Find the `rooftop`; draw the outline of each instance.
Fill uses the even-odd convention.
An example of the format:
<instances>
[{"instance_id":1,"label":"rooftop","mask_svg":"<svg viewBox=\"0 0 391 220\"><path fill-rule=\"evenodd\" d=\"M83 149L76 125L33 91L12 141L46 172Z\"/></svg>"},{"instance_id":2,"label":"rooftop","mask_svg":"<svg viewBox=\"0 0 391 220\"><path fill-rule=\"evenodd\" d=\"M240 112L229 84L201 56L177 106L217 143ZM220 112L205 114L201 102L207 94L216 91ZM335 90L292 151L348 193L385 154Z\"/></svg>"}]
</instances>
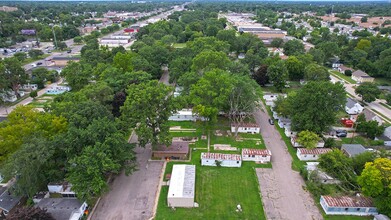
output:
<instances>
[{"instance_id":1,"label":"rooftop","mask_svg":"<svg viewBox=\"0 0 391 220\"><path fill-rule=\"evenodd\" d=\"M188 153L189 151L189 142L181 141L175 141L174 143L173 141L171 145L167 147L166 145L159 145L158 148L153 152L161 152L178 153Z\"/></svg>"},{"instance_id":2,"label":"rooftop","mask_svg":"<svg viewBox=\"0 0 391 220\"><path fill-rule=\"evenodd\" d=\"M248 127L259 128L259 126L257 124L253 123L241 123L240 122L239 127ZM236 127L237 124L233 123L231 123L231 127Z\"/></svg>"},{"instance_id":3,"label":"rooftop","mask_svg":"<svg viewBox=\"0 0 391 220\"><path fill-rule=\"evenodd\" d=\"M344 152L345 152L350 156L352 157L362 153L366 151L366 149L362 146L364 145L358 144L342 144L341 150Z\"/></svg>"},{"instance_id":4,"label":"rooftop","mask_svg":"<svg viewBox=\"0 0 391 220\"><path fill-rule=\"evenodd\" d=\"M196 169L195 165L173 165L168 194L168 198L183 197L190 198L194 198L195 196L195 175Z\"/></svg>"},{"instance_id":5,"label":"rooftop","mask_svg":"<svg viewBox=\"0 0 391 220\"><path fill-rule=\"evenodd\" d=\"M317 155L324 154L331 151L331 149L329 148L318 148L312 149L302 148L298 148L298 152L300 152L300 154L304 154Z\"/></svg>"},{"instance_id":6,"label":"rooftop","mask_svg":"<svg viewBox=\"0 0 391 220\"><path fill-rule=\"evenodd\" d=\"M346 107L351 108L353 108L358 102L354 100L351 98L347 98L346 101L347 99L346 106Z\"/></svg>"},{"instance_id":7,"label":"rooftop","mask_svg":"<svg viewBox=\"0 0 391 220\"><path fill-rule=\"evenodd\" d=\"M264 149L253 149L243 148L242 151L242 155L256 155L267 156L271 156L271 154L270 150Z\"/></svg>"},{"instance_id":8,"label":"rooftop","mask_svg":"<svg viewBox=\"0 0 391 220\"><path fill-rule=\"evenodd\" d=\"M358 70L354 72L353 71L352 76L359 77L370 77L368 74L360 70Z\"/></svg>"},{"instance_id":9,"label":"rooftop","mask_svg":"<svg viewBox=\"0 0 391 220\"><path fill-rule=\"evenodd\" d=\"M366 116L365 117L366 121L369 121L373 119L376 115L376 114L368 109L364 109L362 113Z\"/></svg>"},{"instance_id":10,"label":"rooftop","mask_svg":"<svg viewBox=\"0 0 391 220\"><path fill-rule=\"evenodd\" d=\"M1 187L0 193L0 209L7 211L9 211L11 210L18 204L22 197L20 196L13 195L13 193L8 189L4 187Z\"/></svg>"},{"instance_id":11,"label":"rooftop","mask_svg":"<svg viewBox=\"0 0 391 220\"><path fill-rule=\"evenodd\" d=\"M335 197L329 196L322 196L324 200L329 207L374 207L372 200L370 198L359 196L352 197L346 196Z\"/></svg>"},{"instance_id":12,"label":"rooftop","mask_svg":"<svg viewBox=\"0 0 391 220\"><path fill-rule=\"evenodd\" d=\"M241 155L237 154L230 154L212 153L201 153L201 159L206 159L223 160L240 161L241 161Z\"/></svg>"},{"instance_id":13,"label":"rooftop","mask_svg":"<svg viewBox=\"0 0 391 220\"><path fill-rule=\"evenodd\" d=\"M78 199L74 198L45 198L40 201L40 202L36 204L36 206L41 208L42 209L46 209L48 213L49 213L57 220L69 220L74 213L79 212L79 210L82 205L82 204Z\"/></svg>"},{"instance_id":14,"label":"rooftop","mask_svg":"<svg viewBox=\"0 0 391 220\"><path fill-rule=\"evenodd\" d=\"M80 60L80 58L78 57L53 57L52 60Z\"/></svg>"}]
</instances>

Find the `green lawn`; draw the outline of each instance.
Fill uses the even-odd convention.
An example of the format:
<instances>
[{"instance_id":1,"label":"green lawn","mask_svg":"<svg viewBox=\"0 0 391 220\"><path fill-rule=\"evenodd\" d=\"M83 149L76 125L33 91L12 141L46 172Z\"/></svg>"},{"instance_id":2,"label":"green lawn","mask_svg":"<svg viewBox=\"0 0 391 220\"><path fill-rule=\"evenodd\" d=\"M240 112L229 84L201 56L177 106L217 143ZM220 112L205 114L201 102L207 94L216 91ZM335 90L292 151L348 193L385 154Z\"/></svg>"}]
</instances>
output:
<instances>
[{"instance_id":1,"label":"green lawn","mask_svg":"<svg viewBox=\"0 0 391 220\"><path fill-rule=\"evenodd\" d=\"M175 48L182 48L186 47L186 43L174 43L173 46Z\"/></svg>"},{"instance_id":2,"label":"green lawn","mask_svg":"<svg viewBox=\"0 0 391 220\"><path fill-rule=\"evenodd\" d=\"M391 80L386 78L375 78L374 82L378 84L379 85L387 86L391 86Z\"/></svg>"},{"instance_id":3,"label":"green lawn","mask_svg":"<svg viewBox=\"0 0 391 220\"><path fill-rule=\"evenodd\" d=\"M199 204L199 208L177 208L174 210L167 206L167 200L168 186L163 187L160 195L156 218L157 220L196 219L255 219L259 220L266 219L264 213L262 204L256 175L254 169L255 163L247 162L243 162L241 168L209 167L200 165L200 157L201 151L192 151L192 159L190 163L196 165L196 194L195 201ZM166 173L170 173L173 164L182 164L184 163L168 162L166 169ZM235 211L237 204L240 204L243 210L241 213ZM270 165L259 165L261 166L270 167Z\"/></svg>"},{"instance_id":4,"label":"green lawn","mask_svg":"<svg viewBox=\"0 0 391 220\"><path fill-rule=\"evenodd\" d=\"M34 59L32 58L28 58L22 61L21 64L24 65L31 63L38 60L44 59L49 56L51 55L49 54L46 54L42 55Z\"/></svg>"},{"instance_id":5,"label":"green lawn","mask_svg":"<svg viewBox=\"0 0 391 220\"><path fill-rule=\"evenodd\" d=\"M352 79L351 78L351 77L345 75L337 71L331 70L329 72L336 77L340 79L342 79L348 82L349 83L355 84L356 82Z\"/></svg>"}]
</instances>

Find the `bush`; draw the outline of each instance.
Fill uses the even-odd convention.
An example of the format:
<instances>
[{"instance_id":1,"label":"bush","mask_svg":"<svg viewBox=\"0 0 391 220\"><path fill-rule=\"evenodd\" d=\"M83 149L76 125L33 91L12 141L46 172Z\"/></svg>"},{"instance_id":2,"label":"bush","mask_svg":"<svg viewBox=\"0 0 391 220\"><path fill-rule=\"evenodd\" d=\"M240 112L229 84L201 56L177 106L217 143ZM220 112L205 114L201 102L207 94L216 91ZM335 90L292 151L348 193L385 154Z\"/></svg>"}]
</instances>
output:
<instances>
[{"instance_id":1,"label":"bush","mask_svg":"<svg viewBox=\"0 0 391 220\"><path fill-rule=\"evenodd\" d=\"M346 76L351 76L352 75L352 71L350 70L345 70L344 73Z\"/></svg>"}]
</instances>

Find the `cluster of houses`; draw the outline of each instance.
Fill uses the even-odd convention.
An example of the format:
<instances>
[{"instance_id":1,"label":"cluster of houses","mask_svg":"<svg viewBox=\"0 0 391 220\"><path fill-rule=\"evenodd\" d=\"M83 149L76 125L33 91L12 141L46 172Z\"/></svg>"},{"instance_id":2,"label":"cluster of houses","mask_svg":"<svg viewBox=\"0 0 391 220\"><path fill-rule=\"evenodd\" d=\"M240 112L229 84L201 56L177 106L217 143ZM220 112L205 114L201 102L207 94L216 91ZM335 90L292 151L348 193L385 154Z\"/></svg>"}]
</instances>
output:
<instances>
[{"instance_id":1,"label":"cluster of houses","mask_svg":"<svg viewBox=\"0 0 391 220\"><path fill-rule=\"evenodd\" d=\"M23 97L24 96L26 92L30 92L38 89L38 85L36 84L28 84L21 85L20 89L17 93L13 91L10 90L1 92L0 94L0 98L5 102L13 102L17 101L18 97L17 95L19 95L19 97Z\"/></svg>"},{"instance_id":2,"label":"cluster of houses","mask_svg":"<svg viewBox=\"0 0 391 220\"><path fill-rule=\"evenodd\" d=\"M355 81L360 84L360 83L369 82L373 82L374 80L374 78L368 75L368 74L361 70L354 70L351 68L347 67L341 63L337 62L333 62L332 65L333 70L335 70L339 72L344 74L345 72L345 71L349 70L352 71L351 79Z\"/></svg>"},{"instance_id":3,"label":"cluster of houses","mask_svg":"<svg viewBox=\"0 0 391 220\"><path fill-rule=\"evenodd\" d=\"M81 202L76 198L76 194L72 191L71 186L68 182L58 183L60 184L51 183L47 185L49 191L37 193L33 198L34 206L45 210L52 215L54 219L75 220L82 219L85 214L88 214L88 206L86 202ZM27 199L24 197L15 195L13 191L13 187L16 181L12 180L0 188L0 210L2 215L6 216L13 212L24 205Z\"/></svg>"}]
</instances>

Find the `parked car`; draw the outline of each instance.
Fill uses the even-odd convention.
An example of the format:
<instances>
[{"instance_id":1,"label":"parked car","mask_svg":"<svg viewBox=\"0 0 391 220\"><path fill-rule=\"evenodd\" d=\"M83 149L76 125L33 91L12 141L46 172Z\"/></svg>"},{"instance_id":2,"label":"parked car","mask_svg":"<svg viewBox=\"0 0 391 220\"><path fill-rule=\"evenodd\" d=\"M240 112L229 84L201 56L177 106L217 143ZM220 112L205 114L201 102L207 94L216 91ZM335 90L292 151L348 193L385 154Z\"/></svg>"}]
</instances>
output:
<instances>
[{"instance_id":1,"label":"parked car","mask_svg":"<svg viewBox=\"0 0 391 220\"><path fill-rule=\"evenodd\" d=\"M35 64L37 65L42 65L43 63L42 62L38 62L38 63Z\"/></svg>"},{"instance_id":2,"label":"parked car","mask_svg":"<svg viewBox=\"0 0 391 220\"><path fill-rule=\"evenodd\" d=\"M271 119L268 120L270 125L274 125L274 123L273 119L269 118Z\"/></svg>"},{"instance_id":3,"label":"parked car","mask_svg":"<svg viewBox=\"0 0 391 220\"><path fill-rule=\"evenodd\" d=\"M347 133L337 133L336 136L339 137L347 137Z\"/></svg>"},{"instance_id":4,"label":"parked car","mask_svg":"<svg viewBox=\"0 0 391 220\"><path fill-rule=\"evenodd\" d=\"M337 135L339 133L347 133L347 131L345 130L336 130Z\"/></svg>"},{"instance_id":5,"label":"parked car","mask_svg":"<svg viewBox=\"0 0 391 220\"><path fill-rule=\"evenodd\" d=\"M68 50L67 53L71 53L72 51L73 50Z\"/></svg>"}]
</instances>

